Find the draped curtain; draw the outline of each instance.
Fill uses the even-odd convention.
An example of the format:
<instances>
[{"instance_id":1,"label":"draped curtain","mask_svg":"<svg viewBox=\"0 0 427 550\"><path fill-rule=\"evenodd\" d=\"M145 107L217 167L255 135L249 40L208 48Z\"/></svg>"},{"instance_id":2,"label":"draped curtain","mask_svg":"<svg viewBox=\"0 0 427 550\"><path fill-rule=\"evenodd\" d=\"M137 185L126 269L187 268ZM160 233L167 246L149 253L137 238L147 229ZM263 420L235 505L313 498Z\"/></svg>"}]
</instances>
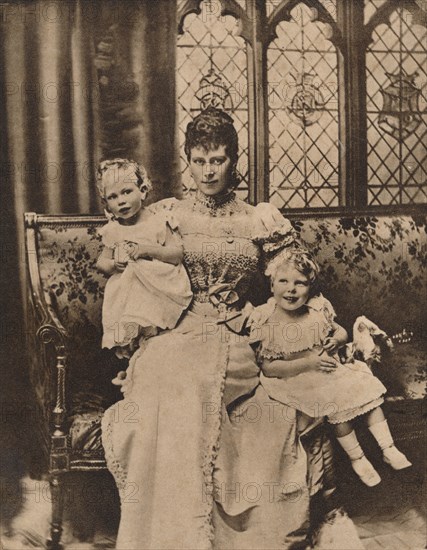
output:
<instances>
[{"instance_id":1,"label":"draped curtain","mask_svg":"<svg viewBox=\"0 0 427 550\"><path fill-rule=\"evenodd\" d=\"M16 427L25 428L26 422L16 411L17 401L24 401L28 388L25 373L25 270L23 214L26 210L44 213L98 213L103 211L95 186L95 166L103 158L125 156L144 163L154 184L152 200L180 193L177 150L175 138L175 66L176 10L175 0L162 1L142 0L101 1L65 0L56 3L48 0L21 1L0 5L0 45L1 245L1 371L3 386L1 402L3 409L9 405Z\"/></svg>"}]
</instances>

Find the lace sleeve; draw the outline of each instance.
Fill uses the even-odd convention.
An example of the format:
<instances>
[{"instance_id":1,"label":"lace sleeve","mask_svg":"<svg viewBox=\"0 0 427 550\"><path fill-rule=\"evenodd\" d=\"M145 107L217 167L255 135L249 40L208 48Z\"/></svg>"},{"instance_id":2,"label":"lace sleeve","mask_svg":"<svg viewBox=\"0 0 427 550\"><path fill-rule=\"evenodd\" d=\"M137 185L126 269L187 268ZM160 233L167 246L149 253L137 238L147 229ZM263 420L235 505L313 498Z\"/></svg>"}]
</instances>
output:
<instances>
[{"instance_id":1,"label":"lace sleeve","mask_svg":"<svg viewBox=\"0 0 427 550\"><path fill-rule=\"evenodd\" d=\"M274 298L270 298L266 303L256 307L252 312L249 319L250 321L250 343L254 343L259 342L263 339L263 327L273 313L275 309L276 305Z\"/></svg>"},{"instance_id":2,"label":"lace sleeve","mask_svg":"<svg viewBox=\"0 0 427 550\"><path fill-rule=\"evenodd\" d=\"M179 231L178 223L176 217L171 211L160 211L155 215L156 221L158 224L158 228L156 232L156 237L158 244L164 246L167 244L173 244L177 246L181 245L181 235Z\"/></svg>"},{"instance_id":3,"label":"lace sleeve","mask_svg":"<svg viewBox=\"0 0 427 550\"><path fill-rule=\"evenodd\" d=\"M173 213L180 201L173 197L171 198L166 198L154 203L150 204L149 208L153 213L157 213L161 212L167 214L165 213L169 212Z\"/></svg>"},{"instance_id":4,"label":"lace sleeve","mask_svg":"<svg viewBox=\"0 0 427 550\"><path fill-rule=\"evenodd\" d=\"M278 252L286 247L300 244L299 238L297 233L289 220L282 216L280 212L274 205L267 203L261 203L256 206L255 211L257 216L258 222L257 226L259 230L253 240L260 246L264 255L264 264L267 265L270 259Z\"/></svg>"},{"instance_id":5,"label":"lace sleeve","mask_svg":"<svg viewBox=\"0 0 427 550\"><path fill-rule=\"evenodd\" d=\"M324 302L323 303L323 312L325 316L326 320L329 324L335 321L336 317L336 314L334 309L330 301L323 297Z\"/></svg>"}]
</instances>

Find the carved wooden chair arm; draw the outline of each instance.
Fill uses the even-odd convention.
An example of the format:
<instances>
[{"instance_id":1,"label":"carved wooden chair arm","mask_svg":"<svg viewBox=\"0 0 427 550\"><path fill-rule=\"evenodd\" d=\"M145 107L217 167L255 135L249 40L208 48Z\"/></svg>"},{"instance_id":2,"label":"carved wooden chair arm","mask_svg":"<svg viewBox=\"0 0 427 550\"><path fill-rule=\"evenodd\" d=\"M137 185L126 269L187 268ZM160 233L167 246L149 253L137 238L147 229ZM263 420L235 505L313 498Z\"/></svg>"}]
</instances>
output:
<instances>
[{"instance_id":1,"label":"carved wooden chair arm","mask_svg":"<svg viewBox=\"0 0 427 550\"><path fill-rule=\"evenodd\" d=\"M24 213L26 254L30 291L30 296L33 308L36 336L42 347L43 356L42 358L43 366L47 371L48 377L53 377L54 397L54 406L48 413L53 426L50 434L51 454L50 471L68 469L68 461L66 423L66 373L68 361L67 341L69 337L55 310L54 304L49 295L44 292L39 271L39 256L36 237L37 225L37 213ZM43 402L42 407L47 406ZM58 460L56 464L55 456Z\"/></svg>"}]
</instances>

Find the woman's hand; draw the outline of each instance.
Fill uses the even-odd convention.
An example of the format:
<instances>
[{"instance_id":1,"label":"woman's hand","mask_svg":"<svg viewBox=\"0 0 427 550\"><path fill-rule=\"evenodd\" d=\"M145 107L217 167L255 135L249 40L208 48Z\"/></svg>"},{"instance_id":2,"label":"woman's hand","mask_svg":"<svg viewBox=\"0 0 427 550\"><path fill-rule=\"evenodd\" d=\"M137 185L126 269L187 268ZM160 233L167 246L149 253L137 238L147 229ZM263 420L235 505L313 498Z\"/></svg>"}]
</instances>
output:
<instances>
[{"instance_id":1,"label":"woman's hand","mask_svg":"<svg viewBox=\"0 0 427 550\"><path fill-rule=\"evenodd\" d=\"M130 259L135 261L139 259L157 260L175 265L178 265L183 260L183 249L181 246L169 245L161 245L157 244L126 242L126 251Z\"/></svg>"},{"instance_id":2,"label":"woman's hand","mask_svg":"<svg viewBox=\"0 0 427 550\"><path fill-rule=\"evenodd\" d=\"M127 242L126 245L126 250L128 254L130 259L135 261L138 259L144 258L148 258L149 256L148 251L148 247L142 243Z\"/></svg>"}]
</instances>

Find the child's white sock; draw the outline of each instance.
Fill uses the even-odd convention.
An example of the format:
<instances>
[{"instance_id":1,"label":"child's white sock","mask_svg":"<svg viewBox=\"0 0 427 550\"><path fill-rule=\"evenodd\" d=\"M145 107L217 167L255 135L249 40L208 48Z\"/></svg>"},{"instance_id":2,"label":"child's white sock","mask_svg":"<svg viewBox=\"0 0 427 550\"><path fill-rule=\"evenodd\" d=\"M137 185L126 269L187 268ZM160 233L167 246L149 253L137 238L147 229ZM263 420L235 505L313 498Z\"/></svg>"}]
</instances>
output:
<instances>
[{"instance_id":1,"label":"child's white sock","mask_svg":"<svg viewBox=\"0 0 427 550\"><path fill-rule=\"evenodd\" d=\"M390 465L393 469L398 470L406 468L412 465L405 455L396 448L390 431L388 426L387 419L369 426L369 429L376 440L380 448L382 449L384 462Z\"/></svg>"},{"instance_id":2,"label":"child's white sock","mask_svg":"<svg viewBox=\"0 0 427 550\"><path fill-rule=\"evenodd\" d=\"M365 456L363 451L358 441L354 429L348 434L337 438L337 440L343 448L351 460L352 467L363 483L370 487L377 485L382 480L372 465Z\"/></svg>"}]
</instances>

